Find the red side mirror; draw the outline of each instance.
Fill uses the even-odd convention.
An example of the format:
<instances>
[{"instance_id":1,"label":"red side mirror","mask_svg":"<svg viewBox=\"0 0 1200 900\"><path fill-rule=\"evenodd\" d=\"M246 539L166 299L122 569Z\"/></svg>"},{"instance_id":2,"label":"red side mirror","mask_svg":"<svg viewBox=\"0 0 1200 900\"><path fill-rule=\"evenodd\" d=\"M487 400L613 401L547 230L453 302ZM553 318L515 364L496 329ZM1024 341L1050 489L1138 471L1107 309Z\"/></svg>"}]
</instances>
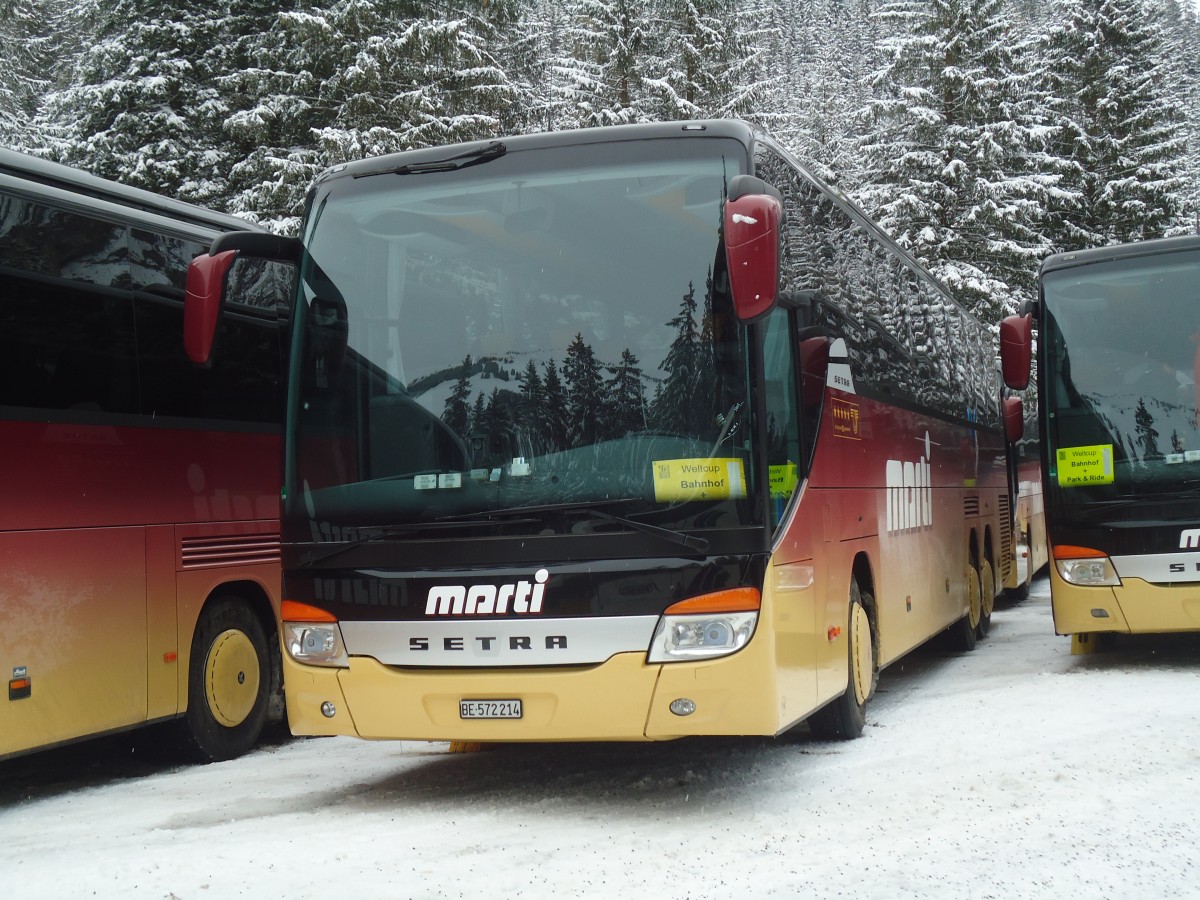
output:
<instances>
[{"instance_id":1,"label":"red side mirror","mask_svg":"<svg viewBox=\"0 0 1200 900\"><path fill-rule=\"evenodd\" d=\"M766 314L772 309L778 292L780 243L780 228L783 216L782 204L779 198L765 193L750 193L727 200L724 215L724 233L728 269L735 311L739 321L747 322Z\"/></svg>"},{"instance_id":2,"label":"red side mirror","mask_svg":"<svg viewBox=\"0 0 1200 900\"><path fill-rule=\"evenodd\" d=\"M1024 428L1024 414L1022 398L1011 396L1005 398L1003 402L1003 422L1006 439L1009 443L1015 443L1023 436Z\"/></svg>"},{"instance_id":3,"label":"red side mirror","mask_svg":"<svg viewBox=\"0 0 1200 900\"><path fill-rule=\"evenodd\" d=\"M187 273L184 313L184 346L188 357L195 364L205 366L210 365L217 327L223 303L223 297L227 275L238 254L238 250L227 250L214 255L204 254L194 259L189 265Z\"/></svg>"},{"instance_id":4,"label":"red side mirror","mask_svg":"<svg viewBox=\"0 0 1200 900\"><path fill-rule=\"evenodd\" d=\"M1032 316L1027 314L1022 316L1010 316L1003 319L1000 324L1000 350L1002 374L1006 386L1013 390L1024 391L1029 385L1032 354Z\"/></svg>"}]
</instances>

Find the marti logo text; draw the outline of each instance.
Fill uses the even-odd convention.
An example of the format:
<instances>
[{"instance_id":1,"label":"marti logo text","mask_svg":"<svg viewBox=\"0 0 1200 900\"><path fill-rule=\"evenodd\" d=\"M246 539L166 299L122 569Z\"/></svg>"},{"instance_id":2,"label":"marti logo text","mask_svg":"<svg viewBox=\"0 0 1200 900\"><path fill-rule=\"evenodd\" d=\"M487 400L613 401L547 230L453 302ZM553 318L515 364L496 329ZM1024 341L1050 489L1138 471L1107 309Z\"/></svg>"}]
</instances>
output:
<instances>
[{"instance_id":1,"label":"marti logo text","mask_svg":"<svg viewBox=\"0 0 1200 900\"><path fill-rule=\"evenodd\" d=\"M885 477L887 504L887 529L890 533L932 526L932 500L931 469L929 461L931 442L927 431L923 443L924 454L916 461L888 460L886 464Z\"/></svg>"},{"instance_id":2,"label":"marti logo text","mask_svg":"<svg viewBox=\"0 0 1200 900\"><path fill-rule=\"evenodd\" d=\"M520 580L513 583L497 585L489 584L465 585L435 585L429 589L425 615L430 616L506 615L510 612L516 614L541 614L545 588L549 577L548 571L543 568L534 573L532 581Z\"/></svg>"}]
</instances>

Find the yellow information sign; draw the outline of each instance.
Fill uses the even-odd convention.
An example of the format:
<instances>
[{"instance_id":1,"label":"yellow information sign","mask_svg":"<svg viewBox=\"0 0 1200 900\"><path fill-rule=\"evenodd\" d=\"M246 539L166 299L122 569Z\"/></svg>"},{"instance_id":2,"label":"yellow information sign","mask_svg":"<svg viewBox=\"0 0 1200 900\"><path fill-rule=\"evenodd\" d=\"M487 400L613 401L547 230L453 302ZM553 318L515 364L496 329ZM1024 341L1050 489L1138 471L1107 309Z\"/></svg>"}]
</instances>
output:
<instances>
[{"instance_id":1,"label":"yellow information sign","mask_svg":"<svg viewBox=\"0 0 1200 900\"><path fill-rule=\"evenodd\" d=\"M769 488L770 496L774 498L788 498L795 492L798 482L797 465L789 462L785 464L769 466Z\"/></svg>"},{"instance_id":2,"label":"yellow information sign","mask_svg":"<svg viewBox=\"0 0 1200 900\"><path fill-rule=\"evenodd\" d=\"M1069 487L1088 485L1109 484L1114 482L1113 449L1111 444L1065 448L1057 449L1057 479L1060 486Z\"/></svg>"},{"instance_id":3,"label":"yellow information sign","mask_svg":"<svg viewBox=\"0 0 1200 900\"><path fill-rule=\"evenodd\" d=\"M661 501L670 501L739 498L746 496L746 485L743 462L736 458L697 458L691 459L657 460L652 463L655 499Z\"/></svg>"}]
</instances>

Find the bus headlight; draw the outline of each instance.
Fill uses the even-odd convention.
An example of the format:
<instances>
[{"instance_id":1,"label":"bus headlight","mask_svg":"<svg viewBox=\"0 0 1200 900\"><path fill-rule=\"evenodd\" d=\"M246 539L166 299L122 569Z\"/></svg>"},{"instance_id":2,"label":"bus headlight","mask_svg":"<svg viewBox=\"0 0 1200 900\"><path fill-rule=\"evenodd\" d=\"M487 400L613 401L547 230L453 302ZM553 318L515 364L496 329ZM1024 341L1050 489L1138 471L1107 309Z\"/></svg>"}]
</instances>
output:
<instances>
[{"instance_id":1,"label":"bus headlight","mask_svg":"<svg viewBox=\"0 0 1200 900\"><path fill-rule=\"evenodd\" d=\"M1069 584L1084 586L1120 586L1121 582L1108 556L1102 552L1088 548L1056 546L1053 550L1056 568L1061 578Z\"/></svg>"},{"instance_id":2,"label":"bus headlight","mask_svg":"<svg viewBox=\"0 0 1200 900\"><path fill-rule=\"evenodd\" d=\"M647 656L648 663L690 661L721 657L737 651L747 643L754 633L761 604L761 592L755 588L740 587L697 596L674 603L665 610L656 627Z\"/></svg>"},{"instance_id":3,"label":"bus headlight","mask_svg":"<svg viewBox=\"0 0 1200 900\"><path fill-rule=\"evenodd\" d=\"M758 614L754 611L700 615L664 615L659 621L652 639L647 659L651 663L685 661L720 657L737 651L749 641L755 630Z\"/></svg>"},{"instance_id":4,"label":"bus headlight","mask_svg":"<svg viewBox=\"0 0 1200 900\"><path fill-rule=\"evenodd\" d=\"M289 655L297 662L309 665L345 667L349 664L337 619L325 610L285 599L281 606L283 643Z\"/></svg>"},{"instance_id":5,"label":"bus headlight","mask_svg":"<svg viewBox=\"0 0 1200 900\"><path fill-rule=\"evenodd\" d=\"M346 666L348 663L339 628L336 624L294 623L283 623L285 645L290 656L298 662L310 665L335 666Z\"/></svg>"}]
</instances>

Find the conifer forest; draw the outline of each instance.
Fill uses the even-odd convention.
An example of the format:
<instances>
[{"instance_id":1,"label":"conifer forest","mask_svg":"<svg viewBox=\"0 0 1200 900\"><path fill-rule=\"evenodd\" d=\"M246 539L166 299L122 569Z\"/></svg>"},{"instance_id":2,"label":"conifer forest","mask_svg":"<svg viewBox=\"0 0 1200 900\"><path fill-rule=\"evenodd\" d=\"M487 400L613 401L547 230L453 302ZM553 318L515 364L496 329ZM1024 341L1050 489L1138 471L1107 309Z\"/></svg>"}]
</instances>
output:
<instances>
[{"instance_id":1,"label":"conifer forest","mask_svg":"<svg viewBox=\"0 0 1200 900\"><path fill-rule=\"evenodd\" d=\"M857 202L985 321L994 322L1031 296L1038 264L1050 252L1195 231L1200 211L1200 19L1191 0L329 0L158 2L146 0L0 0L0 145L82 168L95 174L294 232L307 185L326 167L350 159L425 146L533 131L692 118L741 117L761 125Z\"/></svg>"}]
</instances>

